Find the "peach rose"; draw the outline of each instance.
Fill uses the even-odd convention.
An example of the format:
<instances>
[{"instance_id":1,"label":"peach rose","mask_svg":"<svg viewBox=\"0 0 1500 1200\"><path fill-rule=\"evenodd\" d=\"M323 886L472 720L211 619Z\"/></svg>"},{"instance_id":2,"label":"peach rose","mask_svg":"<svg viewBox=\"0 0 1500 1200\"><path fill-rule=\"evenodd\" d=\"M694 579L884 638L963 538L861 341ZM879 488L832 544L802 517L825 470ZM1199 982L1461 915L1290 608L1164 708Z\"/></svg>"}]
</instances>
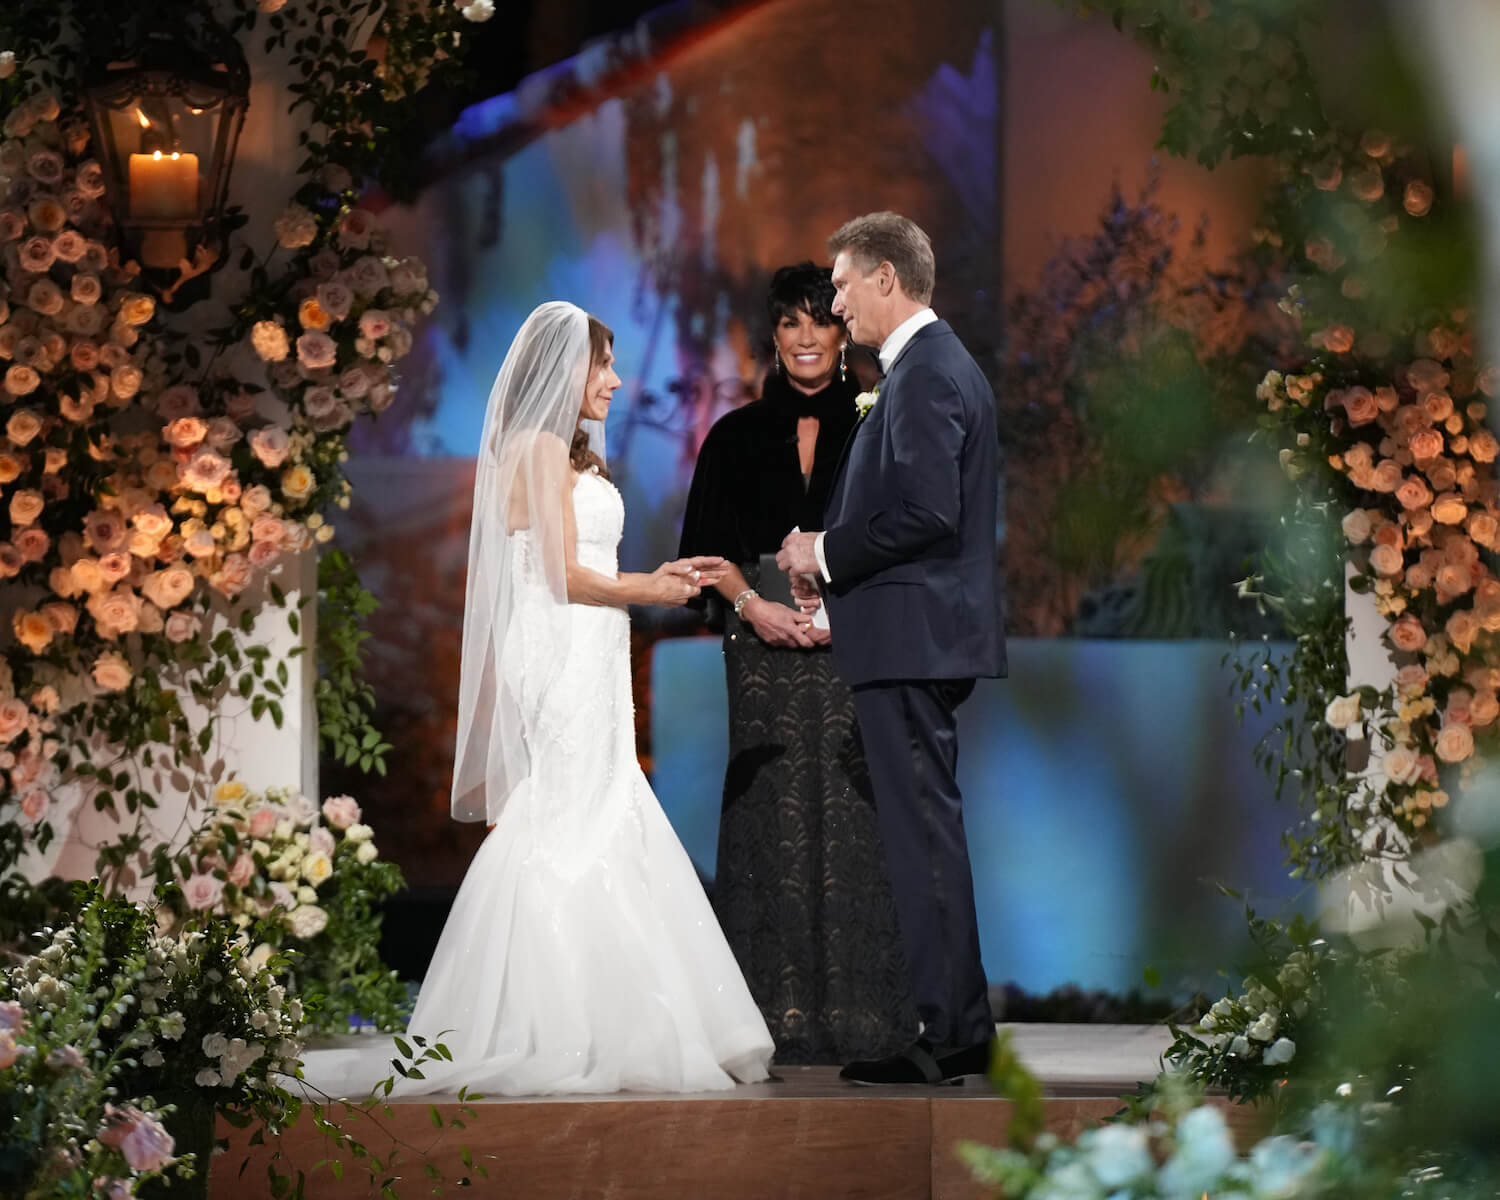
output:
<instances>
[{"instance_id":1,"label":"peach rose","mask_svg":"<svg viewBox=\"0 0 1500 1200\"><path fill-rule=\"evenodd\" d=\"M1372 549L1369 560L1371 568L1383 576L1393 576L1403 573L1404 559L1401 550L1389 544L1379 544Z\"/></svg>"},{"instance_id":2,"label":"peach rose","mask_svg":"<svg viewBox=\"0 0 1500 1200\"><path fill-rule=\"evenodd\" d=\"M132 671L124 656L116 651L107 651L95 661L92 671L93 680L101 688L107 691L119 691L128 686L132 678Z\"/></svg>"},{"instance_id":3,"label":"peach rose","mask_svg":"<svg viewBox=\"0 0 1500 1200\"><path fill-rule=\"evenodd\" d=\"M1409 664L1398 671L1396 677L1396 683L1399 690L1404 694L1409 696L1421 694L1425 689L1429 679L1428 673L1424 667L1418 664Z\"/></svg>"},{"instance_id":4,"label":"peach rose","mask_svg":"<svg viewBox=\"0 0 1500 1200\"><path fill-rule=\"evenodd\" d=\"M1434 189L1422 180L1413 180L1407 184L1403 194L1403 207L1408 214L1415 218L1421 218L1430 211L1434 198Z\"/></svg>"},{"instance_id":5,"label":"peach rose","mask_svg":"<svg viewBox=\"0 0 1500 1200\"><path fill-rule=\"evenodd\" d=\"M45 500L41 492L34 489L23 489L12 496L9 508L10 518L14 526L22 526L32 524L40 517L45 507Z\"/></svg>"},{"instance_id":6,"label":"peach rose","mask_svg":"<svg viewBox=\"0 0 1500 1200\"><path fill-rule=\"evenodd\" d=\"M1440 524L1451 525L1461 525L1468 515L1468 509L1460 496L1452 492L1447 492L1435 498L1432 504L1431 509L1434 520Z\"/></svg>"},{"instance_id":7,"label":"peach rose","mask_svg":"<svg viewBox=\"0 0 1500 1200\"><path fill-rule=\"evenodd\" d=\"M1500 453L1500 442L1489 430L1482 430L1472 435L1469 439L1468 453L1475 461L1483 463L1493 462Z\"/></svg>"},{"instance_id":8,"label":"peach rose","mask_svg":"<svg viewBox=\"0 0 1500 1200\"><path fill-rule=\"evenodd\" d=\"M1373 467L1371 478L1371 490L1383 493L1393 493L1401 486L1404 474L1401 464L1392 459L1384 459Z\"/></svg>"},{"instance_id":9,"label":"peach rose","mask_svg":"<svg viewBox=\"0 0 1500 1200\"><path fill-rule=\"evenodd\" d=\"M1461 653L1466 653L1470 650L1473 640L1480 630L1479 622L1471 610L1461 609L1451 614L1445 624L1445 630L1454 647Z\"/></svg>"},{"instance_id":10,"label":"peach rose","mask_svg":"<svg viewBox=\"0 0 1500 1200\"><path fill-rule=\"evenodd\" d=\"M193 574L186 567L174 565L152 573L141 585L141 590L148 600L163 610L173 609L183 602L193 592L195 581Z\"/></svg>"},{"instance_id":11,"label":"peach rose","mask_svg":"<svg viewBox=\"0 0 1500 1200\"><path fill-rule=\"evenodd\" d=\"M1371 523L1368 515L1364 509L1355 509L1344 516L1341 522L1341 528L1347 540L1354 545L1362 544L1371 536Z\"/></svg>"},{"instance_id":12,"label":"peach rose","mask_svg":"<svg viewBox=\"0 0 1500 1200\"><path fill-rule=\"evenodd\" d=\"M1417 431L1411 435L1409 447L1414 458L1419 460L1435 458L1443 452L1444 440L1441 432L1431 428L1425 428Z\"/></svg>"},{"instance_id":13,"label":"peach rose","mask_svg":"<svg viewBox=\"0 0 1500 1200\"><path fill-rule=\"evenodd\" d=\"M15 549L23 561L29 563L39 562L45 557L51 544L51 538L44 530L36 525L19 530L15 536Z\"/></svg>"},{"instance_id":14,"label":"peach rose","mask_svg":"<svg viewBox=\"0 0 1500 1200\"><path fill-rule=\"evenodd\" d=\"M1427 507L1433 501L1433 495L1425 482L1416 476L1410 476L1397 488L1395 494L1398 501L1404 509L1413 510Z\"/></svg>"},{"instance_id":15,"label":"peach rose","mask_svg":"<svg viewBox=\"0 0 1500 1200\"><path fill-rule=\"evenodd\" d=\"M1473 727L1484 727L1494 722L1500 715L1500 698L1492 691L1482 691L1475 695L1469 704L1469 719Z\"/></svg>"},{"instance_id":16,"label":"peach rose","mask_svg":"<svg viewBox=\"0 0 1500 1200\"><path fill-rule=\"evenodd\" d=\"M1414 616L1405 616L1393 624L1389 632L1390 640L1398 650L1413 652L1423 649L1427 640L1427 636L1420 622Z\"/></svg>"},{"instance_id":17,"label":"peach rose","mask_svg":"<svg viewBox=\"0 0 1500 1200\"><path fill-rule=\"evenodd\" d=\"M1474 753L1474 744L1472 732L1466 725L1455 723L1446 725L1440 731L1434 747L1437 757L1447 763L1457 763L1468 759Z\"/></svg>"},{"instance_id":18,"label":"peach rose","mask_svg":"<svg viewBox=\"0 0 1500 1200\"><path fill-rule=\"evenodd\" d=\"M1454 414L1453 400L1446 391L1432 391L1425 394L1420 401L1421 407L1426 416L1434 423L1445 422Z\"/></svg>"},{"instance_id":19,"label":"peach rose","mask_svg":"<svg viewBox=\"0 0 1500 1200\"><path fill-rule=\"evenodd\" d=\"M1358 427L1373 422L1380 413L1374 394L1367 388L1355 385L1342 393L1343 406L1351 426Z\"/></svg>"},{"instance_id":20,"label":"peach rose","mask_svg":"<svg viewBox=\"0 0 1500 1200\"><path fill-rule=\"evenodd\" d=\"M44 615L39 612L18 610L13 617L13 631L18 641L34 654L41 654L51 644L56 631Z\"/></svg>"}]
</instances>

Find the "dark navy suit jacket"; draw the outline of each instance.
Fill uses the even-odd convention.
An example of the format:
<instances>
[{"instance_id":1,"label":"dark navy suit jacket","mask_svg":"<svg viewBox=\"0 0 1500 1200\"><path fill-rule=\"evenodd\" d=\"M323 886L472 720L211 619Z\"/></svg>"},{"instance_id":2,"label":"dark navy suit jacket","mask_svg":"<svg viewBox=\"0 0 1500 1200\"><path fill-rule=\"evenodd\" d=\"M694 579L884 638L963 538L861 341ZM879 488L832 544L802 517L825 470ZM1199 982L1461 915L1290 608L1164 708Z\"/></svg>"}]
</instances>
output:
<instances>
[{"instance_id":1,"label":"dark navy suit jacket","mask_svg":"<svg viewBox=\"0 0 1500 1200\"><path fill-rule=\"evenodd\" d=\"M917 331L880 384L877 402L853 433L827 507L823 550L830 576L827 599L836 668L848 684L903 680L962 679L1003 676L1006 672L1002 581L997 557L998 449L993 393L985 376L948 325L939 319Z\"/></svg>"}]
</instances>

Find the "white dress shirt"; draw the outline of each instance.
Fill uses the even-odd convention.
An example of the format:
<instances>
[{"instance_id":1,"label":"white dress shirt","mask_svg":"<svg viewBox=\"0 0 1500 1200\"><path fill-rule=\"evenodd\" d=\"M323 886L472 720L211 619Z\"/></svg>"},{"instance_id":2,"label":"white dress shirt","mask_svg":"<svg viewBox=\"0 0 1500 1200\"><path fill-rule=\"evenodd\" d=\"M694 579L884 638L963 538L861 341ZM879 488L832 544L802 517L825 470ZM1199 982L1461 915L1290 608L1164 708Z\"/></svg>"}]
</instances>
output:
<instances>
[{"instance_id":1,"label":"white dress shirt","mask_svg":"<svg viewBox=\"0 0 1500 1200\"><path fill-rule=\"evenodd\" d=\"M918 331L938 319L932 307L926 307L912 315L898 325L882 343L879 352L882 373L888 375L897 360ZM826 561L824 549L824 533L819 531L814 543L814 552L824 583L831 582L831 576Z\"/></svg>"}]
</instances>

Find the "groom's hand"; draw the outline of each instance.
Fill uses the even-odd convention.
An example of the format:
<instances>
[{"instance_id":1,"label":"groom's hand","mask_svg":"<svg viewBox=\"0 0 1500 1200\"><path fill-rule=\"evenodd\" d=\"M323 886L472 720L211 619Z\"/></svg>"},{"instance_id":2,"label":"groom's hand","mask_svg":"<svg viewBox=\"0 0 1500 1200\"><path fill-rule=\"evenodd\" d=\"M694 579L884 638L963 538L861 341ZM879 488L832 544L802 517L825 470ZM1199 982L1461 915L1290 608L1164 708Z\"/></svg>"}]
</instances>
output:
<instances>
[{"instance_id":1,"label":"groom's hand","mask_svg":"<svg viewBox=\"0 0 1500 1200\"><path fill-rule=\"evenodd\" d=\"M778 568L792 577L795 585L796 576L808 574L820 577L821 573L814 549L817 534L813 532L793 532L786 536L776 560Z\"/></svg>"}]
</instances>

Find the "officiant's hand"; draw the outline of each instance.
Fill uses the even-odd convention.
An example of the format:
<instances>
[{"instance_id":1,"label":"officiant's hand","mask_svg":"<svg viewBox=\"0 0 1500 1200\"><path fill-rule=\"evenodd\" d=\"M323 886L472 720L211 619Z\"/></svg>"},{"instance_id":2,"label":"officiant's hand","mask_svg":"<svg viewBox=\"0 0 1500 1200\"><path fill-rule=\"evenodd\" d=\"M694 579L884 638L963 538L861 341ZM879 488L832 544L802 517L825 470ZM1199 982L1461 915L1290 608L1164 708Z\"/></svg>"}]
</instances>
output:
<instances>
[{"instance_id":1,"label":"officiant's hand","mask_svg":"<svg viewBox=\"0 0 1500 1200\"><path fill-rule=\"evenodd\" d=\"M814 645L809 618L796 610L781 604L754 597L745 604L741 613L742 619L752 627L759 638L772 646L810 648Z\"/></svg>"},{"instance_id":2,"label":"officiant's hand","mask_svg":"<svg viewBox=\"0 0 1500 1200\"><path fill-rule=\"evenodd\" d=\"M822 603L822 599L815 584L804 575L794 575L790 580L792 594L797 606L805 616L816 612Z\"/></svg>"},{"instance_id":3,"label":"officiant's hand","mask_svg":"<svg viewBox=\"0 0 1500 1200\"><path fill-rule=\"evenodd\" d=\"M804 574L820 575L820 569L814 549L817 534L809 532L793 532L786 536L776 560L778 568L787 573L795 581L798 576Z\"/></svg>"}]
</instances>

